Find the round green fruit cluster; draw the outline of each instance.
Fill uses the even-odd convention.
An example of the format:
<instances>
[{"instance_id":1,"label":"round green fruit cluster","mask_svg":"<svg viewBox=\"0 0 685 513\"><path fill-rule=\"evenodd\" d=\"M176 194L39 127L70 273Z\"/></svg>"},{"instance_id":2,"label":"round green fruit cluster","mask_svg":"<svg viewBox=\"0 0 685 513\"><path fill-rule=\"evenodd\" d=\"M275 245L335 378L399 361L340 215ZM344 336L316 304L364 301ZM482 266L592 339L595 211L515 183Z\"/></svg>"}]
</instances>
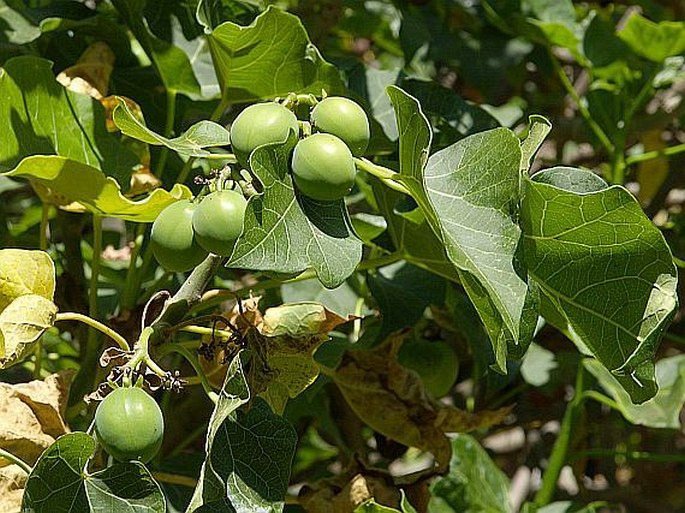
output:
<instances>
[{"instance_id":1,"label":"round green fruit cluster","mask_svg":"<svg viewBox=\"0 0 685 513\"><path fill-rule=\"evenodd\" d=\"M162 444L164 432L164 419L160 408L156 401L142 389L133 387L124 387L113 390L98 406L95 416L95 431L100 444L115 460L122 461L138 460L144 463L149 462L158 452Z\"/></svg>"},{"instance_id":2,"label":"round green fruit cluster","mask_svg":"<svg viewBox=\"0 0 685 513\"><path fill-rule=\"evenodd\" d=\"M210 252L222 256L229 256L233 249L235 242L242 232L247 202L242 194L232 190L221 190L207 194L198 205L188 200L182 200L172 204L163 210L153 223L151 235L151 245L154 256L163 267L170 271L181 272L189 270L198 265Z\"/></svg>"},{"instance_id":3,"label":"round green fruit cluster","mask_svg":"<svg viewBox=\"0 0 685 513\"><path fill-rule=\"evenodd\" d=\"M290 167L296 188L303 195L319 201L334 201L342 198L349 193L355 183L356 169L353 157L363 155L367 148L370 136L369 121L363 109L355 101L342 97L326 97L315 105L309 115L310 126L316 132L300 139L294 148ZM250 154L259 146L284 142L292 130L299 135L297 118L290 110L275 101L249 106L236 118L231 127L230 138L233 151L241 164L248 166Z\"/></svg>"}]
</instances>

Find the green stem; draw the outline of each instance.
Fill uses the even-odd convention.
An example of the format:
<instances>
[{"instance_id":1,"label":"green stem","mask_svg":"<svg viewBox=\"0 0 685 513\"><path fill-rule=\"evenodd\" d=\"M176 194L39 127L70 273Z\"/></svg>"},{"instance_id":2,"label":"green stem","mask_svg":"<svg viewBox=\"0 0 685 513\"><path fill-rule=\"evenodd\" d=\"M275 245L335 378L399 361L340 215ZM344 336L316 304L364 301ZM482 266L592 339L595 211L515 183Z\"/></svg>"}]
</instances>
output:
<instances>
[{"instance_id":1,"label":"green stem","mask_svg":"<svg viewBox=\"0 0 685 513\"><path fill-rule=\"evenodd\" d=\"M598 402L607 406L612 409L620 412L621 410L617 402L613 400L605 395L596 391L588 390L583 392L583 399L592 399Z\"/></svg>"},{"instance_id":2,"label":"green stem","mask_svg":"<svg viewBox=\"0 0 685 513\"><path fill-rule=\"evenodd\" d=\"M190 325L179 328L178 327L178 331L202 335L213 335L218 336L222 338L229 338L233 334L226 330L212 328L194 325Z\"/></svg>"},{"instance_id":3,"label":"green stem","mask_svg":"<svg viewBox=\"0 0 685 513\"><path fill-rule=\"evenodd\" d=\"M41 379L42 364L43 356L43 347L42 340L39 340L35 347L35 359L34 364L33 375L35 379Z\"/></svg>"},{"instance_id":4,"label":"green stem","mask_svg":"<svg viewBox=\"0 0 685 513\"><path fill-rule=\"evenodd\" d=\"M81 322L96 330L100 331L100 332L116 342L122 350L129 351L130 349L128 342L120 334L96 320L86 315L74 312L61 312L56 315L56 321L76 321Z\"/></svg>"},{"instance_id":5,"label":"green stem","mask_svg":"<svg viewBox=\"0 0 685 513\"><path fill-rule=\"evenodd\" d=\"M89 288L89 316L95 320L98 316L98 308L97 301L100 261L102 250L102 219L98 214L93 214L93 241L91 267L91 274Z\"/></svg>"},{"instance_id":6,"label":"green stem","mask_svg":"<svg viewBox=\"0 0 685 513\"><path fill-rule=\"evenodd\" d=\"M600 142L610 155L613 155L615 150L613 143L602 129L596 122L581 99L570 80L550 49L549 54L553 66L563 86L569 95L577 105L578 110L583 118Z\"/></svg>"},{"instance_id":7,"label":"green stem","mask_svg":"<svg viewBox=\"0 0 685 513\"><path fill-rule=\"evenodd\" d=\"M627 157L625 161L627 166L659 158L673 156L685 152L685 143L657 150L650 151L637 155Z\"/></svg>"},{"instance_id":8,"label":"green stem","mask_svg":"<svg viewBox=\"0 0 685 513\"><path fill-rule=\"evenodd\" d=\"M183 346L173 343L169 343L159 348L159 352L160 356L174 352L180 354L188 361L195 371L207 396L216 404L219 398L218 394L213 390L210 384L207 380L203 370L197 358L187 349Z\"/></svg>"},{"instance_id":9,"label":"green stem","mask_svg":"<svg viewBox=\"0 0 685 513\"><path fill-rule=\"evenodd\" d=\"M124 290L122 295L121 310L129 310L134 307L136 303L136 299L139 294L140 281L136 279L138 272L137 262L144 239L147 224L140 223L137 227L136 234L131 251L130 262L126 276Z\"/></svg>"},{"instance_id":10,"label":"green stem","mask_svg":"<svg viewBox=\"0 0 685 513\"><path fill-rule=\"evenodd\" d=\"M579 365L577 371L574 396L567 406L560 428L559 433L555 442L550 456L548 465L544 472L541 487L536 494L534 502L539 507L549 504L553 497L560 474L566 462L572 436L575 418L582 405L583 398L584 374L584 367Z\"/></svg>"},{"instance_id":11,"label":"green stem","mask_svg":"<svg viewBox=\"0 0 685 513\"><path fill-rule=\"evenodd\" d=\"M407 195L411 195L408 189L402 184L396 181L401 175L398 173L386 167L375 164L368 160L363 158L354 158L355 164L358 169L368 173L378 178L387 186L399 192Z\"/></svg>"},{"instance_id":12,"label":"green stem","mask_svg":"<svg viewBox=\"0 0 685 513\"><path fill-rule=\"evenodd\" d=\"M175 122L176 100L177 91L167 90L166 93L166 115L164 132L164 136L168 138L173 134L174 122ZM162 182L166 165L169 154L169 148L166 146L162 146L156 168L156 175Z\"/></svg>"},{"instance_id":13,"label":"green stem","mask_svg":"<svg viewBox=\"0 0 685 513\"><path fill-rule=\"evenodd\" d=\"M19 466L22 470L28 474L32 474L31 473L33 469L25 462L16 456L9 452L4 449L0 448L0 457L1 457Z\"/></svg>"},{"instance_id":14,"label":"green stem","mask_svg":"<svg viewBox=\"0 0 685 513\"><path fill-rule=\"evenodd\" d=\"M51 206L47 203L43 202L42 205L41 221L40 226L40 233L39 248L44 251L46 251L48 247L48 234L47 234L49 227L49 217Z\"/></svg>"}]
</instances>

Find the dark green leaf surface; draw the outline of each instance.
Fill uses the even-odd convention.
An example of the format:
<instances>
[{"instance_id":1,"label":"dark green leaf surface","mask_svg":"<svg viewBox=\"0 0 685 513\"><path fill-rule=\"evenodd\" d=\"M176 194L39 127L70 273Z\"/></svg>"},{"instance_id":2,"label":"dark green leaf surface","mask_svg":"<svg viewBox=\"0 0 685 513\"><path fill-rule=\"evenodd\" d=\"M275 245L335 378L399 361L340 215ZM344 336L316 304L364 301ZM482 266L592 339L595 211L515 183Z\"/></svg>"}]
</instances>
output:
<instances>
[{"instance_id":1,"label":"dark green leaf surface","mask_svg":"<svg viewBox=\"0 0 685 513\"><path fill-rule=\"evenodd\" d=\"M343 201L319 202L295 193L289 169L289 157L292 142L282 145L264 146L253 152L250 161L252 169L264 186L264 194L252 198L248 203L243 234L238 240L228 265L234 267L294 274L312 267L321 282L329 289L338 286L354 271L362 257L362 243L355 236Z\"/></svg>"},{"instance_id":2,"label":"dark green leaf surface","mask_svg":"<svg viewBox=\"0 0 685 513\"><path fill-rule=\"evenodd\" d=\"M496 466L487 453L472 436L460 434L453 439L452 444L453 453L448 474L436 480L431 487L432 496L429 505L429 510L444 513L509 513L508 482L506 475Z\"/></svg>"},{"instance_id":3,"label":"dark green leaf surface","mask_svg":"<svg viewBox=\"0 0 685 513\"><path fill-rule=\"evenodd\" d=\"M545 296L543 311L545 317L567 333L583 352L588 351L613 373L635 402L644 402L656 394L653 358L663 330L670 321L677 305L677 276L669 249L661 233L644 214L639 204L625 189L616 186L593 193L580 194L525 178L524 183L525 192L521 215L525 237L524 248L525 260L530 274Z\"/></svg>"},{"instance_id":4,"label":"dark green leaf surface","mask_svg":"<svg viewBox=\"0 0 685 513\"><path fill-rule=\"evenodd\" d=\"M209 147L226 146L230 144L229 133L224 127L211 121L203 120L193 125L180 136L173 139L166 138L149 129L137 119L124 100L119 98L119 102L113 113L113 120L117 126L125 135L153 145L163 145L185 156L203 157L211 153L203 148Z\"/></svg>"},{"instance_id":5,"label":"dark green leaf surface","mask_svg":"<svg viewBox=\"0 0 685 513\"><path fill-rule=\"evenodd\" d=\"M86 471L86 466L96 447L96 443L92 436L78 432L62 436L46 450L36 464L26 485L22 510L27 513L89 513L162 513L166 511L166 504L160 488L144 465L136 462L116 464L106 469L91 475Z\"/></svg>"},{"instance_id":6,"label":"dark green leaf surface","mask_svg":"<svg viewBox=\"0 0 685 513\"><path fill-rule=\"evenodd\" d=\"M256 18L250 26L244 27L231 22L224 23L215 28L207 37L224 99L232 104L285 95L291 92L320 94L323 88L330 94L340 93L343 88L337 69L325 61L310 40L300 20L296 17L272 6Z\"/></svg>"},{"instance_id":7,"label":"dark green leaf surface","mask_svg":"<svg viewBox=\"0 0 685 513\"><path fill-rule=\"evenodd\" d=\"M0 76L0 170L6 170L16 166L24 157L37 154L46 155L59 155L103 171L108 176L115 178L123 190L128 190L131 173L139 163L135 155L122 145L118 137L107 132L103 108L97 101L87 96L69 91L56 81L49 61L33 57L17 57L6 62Z\"/></svg>"}]
</instances>

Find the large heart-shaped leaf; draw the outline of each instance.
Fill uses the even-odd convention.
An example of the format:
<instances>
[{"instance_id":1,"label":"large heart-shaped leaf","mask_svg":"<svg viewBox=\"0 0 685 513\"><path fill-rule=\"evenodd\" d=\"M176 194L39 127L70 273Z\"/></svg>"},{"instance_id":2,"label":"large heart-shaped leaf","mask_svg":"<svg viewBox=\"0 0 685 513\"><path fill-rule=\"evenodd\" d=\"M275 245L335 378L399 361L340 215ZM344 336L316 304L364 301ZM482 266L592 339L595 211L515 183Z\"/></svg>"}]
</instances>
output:
<instances>
[{"instance_id":1,"label":"large heart-shaped leaf","mask_svg":"<svg viewBox=\"0 0 685 513\"><path fill-rule=\"evenodd\" d=\"M664 21L656 23L642 16L634 11L617 33L618 37L629 46L636 53L654 62L661 63L668 57L678 55L685 51L685 21Z\"/></svg>"},{"instance_id":2,"label":"large heart-shaped leaf","mask_svg":"<svg viewBox=\"0 0 685 513\"><path fill-rule=\"evenodd\" d=\"M229 21L220 25L207 35L214 64L225 101L237 103L285 95L290 92L320 94L322 90L336 94L344 90L337 68L324 60L317 49L311 42L301 22L297 17L271 6L246 28Z\"/></svg>"},{"instance_id":3,"label":"large heart-shaped leaf","mask_svg":"<svg viewBox=\"0 0 685 513\"><path fill-rule=\"evenodd\" d=\"M644 214L639 204L623 187L615 186L584 194L525 177L521 217L524 234L524 254L529 273L544 295L543 314L571 337L581 350L592 354L608 369L627 391L634 402L644 402L656 394L653 358L662 333L674 314L677 304L677 275L669 248L660 232ZM573 183L590 183L575 179Z\"/></svg>"},{"instance_id":4,"label":"large heart-shaped leaf","mask_svg":"<svg viewBox=\"0 0 685 513\"><path fill-rule=\"evenodd\" d=\"M343 200L328 202L316 201L296 193L289 171L289 156L293 140L279 145L264 146L254 151L250 159L251 168L264 186L263 194L250 200L247 207L243 234L238 240L228 266L295 274L312 267L321 282L329 289L338 286L354 271L362 257L362 245L353 232Z\"/></svg>"},{"instance_id":5,"label":"large heart-shaped leaf","mask_svg":"<svg viewBox=\"0 0 685 513\"><path fill-rule=\"evenodd\" d=\"M28 479L24 493L22 510L38 513L54 513L55 511L92 513L107 511L125 511L133 513L162 513L166 511L166 504L160 488L144 465L138 462L118 463L104 470L90 474L87 469L87 465L96 448L96 443L93 437L85 433L77 432L62 436L46 450L36 464Z\"/></svg>"}]
</instances>

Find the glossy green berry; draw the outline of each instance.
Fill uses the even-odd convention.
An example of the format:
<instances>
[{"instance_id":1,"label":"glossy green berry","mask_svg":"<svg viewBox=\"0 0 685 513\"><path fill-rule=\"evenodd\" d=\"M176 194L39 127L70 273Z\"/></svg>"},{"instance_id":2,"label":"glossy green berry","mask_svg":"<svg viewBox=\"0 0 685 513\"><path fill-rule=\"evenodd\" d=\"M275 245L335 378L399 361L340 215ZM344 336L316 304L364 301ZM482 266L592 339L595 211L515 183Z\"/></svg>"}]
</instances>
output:
<instances>
[{"instance_id":1,"label":"glossy green berry","mask_svg":"<svg viewBox=\"0 0 685 513\"><path fill-rule=\"evenodd\" d=\"M114 389L98 406L95 416L95 431L100 444L114 459L121 461L138 460L146 464L156 455L162 445L164 430L164 419L160 408L156 401L141 388L128 387Z\"/></svg>"},{"instance_id":2,"label":"glossy green berry","mask_svg":"<svg viewBox=\"0 0 685 513\"><path fill-rule=\"evenodd\" d=\"M222 190L211 193L203 198L193 214L192 223L197 241L205 250L223 256L230 256L235 242L242 232L247 202L243 195L233 190Z\"/></svg>"},{"instance_id":3,"label":"glossy green berry","mask_svg":"<svg viewBox=\"0 0 685 513\"><path fill-rule=\"evenodd\" d=\"M431 341L423 339L412 339L403 343L398 353L397 359L403 366L416 372L420 377L427 391L433 396L437 398L444 396L449 392L456 382L459 369L459 360L453 348L447 343L443 341Z\"/></svg>"},{"instance_id":4,"label":"glossy green berry","mask_svg":"<svg viewBox=\"0 0 685 513\"><path fill-rule=\"evenodd\" d=\"M295 147L292 158L292 171L295 184L301 193L313 199L324 201L331 201L339 199L348 194L355 182L356 170L352 155L346 144L336 136L324 133L317 133L299 141Z\"/></svg>"},{"instance_id":5,"label":"glossy green berry","mask_svg":"<svg viewBox=\"0 0 685 513\"><path fill-rule=\"evenodd\" d=\"M346 143L354 156L362 156L367 149L370 137L370 130L368 118L361 106L352 100L342 97L327 97L317 104L313 109L310 116L311 123L318 131L328 133L336 136Z\"/></svg>"},{"instance_id":6,"label":"glossy green berry","mask_svg":"<svg viewBox=\"0 0 685 513\"><path fill-rule=\"evenodd\" d=\"M199 264L207 255L207 251L200 246L196 241L192 225L192 218L196 205L187 200L181 200L170 205L162 211L153 223L151 234L151 245L153 253L158 262L167 270L179 272L190 270Z\"/></svg>"},{"instance_id":7,"label":"glossy green berry","mask_svg":"<svg viewBox=\"0 0 685 513\"><path fill-rule=\"evenodd\" d=\"M298 134L299 127L297 118L294 113L285 107L275 102L267 102L252 105L244 109L236 118L230 128L230 140L233 152L241 164L247 166L249 157L252 151L259 146L266 144L282 142L286 140L291 130Z\"/></svg>"}]
</instances>

